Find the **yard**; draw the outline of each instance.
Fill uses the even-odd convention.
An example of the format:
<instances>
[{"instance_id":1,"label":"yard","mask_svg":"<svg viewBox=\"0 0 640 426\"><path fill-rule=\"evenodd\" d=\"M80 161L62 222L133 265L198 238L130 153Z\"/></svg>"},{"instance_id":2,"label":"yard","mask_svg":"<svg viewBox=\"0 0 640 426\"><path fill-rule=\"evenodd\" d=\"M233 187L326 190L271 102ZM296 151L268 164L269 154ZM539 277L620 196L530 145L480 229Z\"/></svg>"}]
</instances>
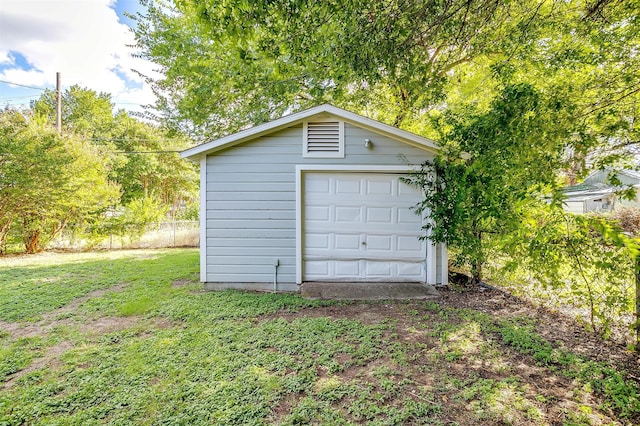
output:
<instances>
[{"instance_id":1,"label":"yard","mask_svg":"<svg viewBox=\"0 0 640 426\"><path fill-rule=\"evenodd\" d=\"M636 355L584 333L566 319L533 308L499 291L475 289L445 291L436 301L345 303L303 300L299 296L231 292L204 292L198 281L198 252L190 248L73 254L53 254L0 258L0 425L37 424L278 424L583 425L640 424L640 366Z\"/></svg>"}]
</instances>

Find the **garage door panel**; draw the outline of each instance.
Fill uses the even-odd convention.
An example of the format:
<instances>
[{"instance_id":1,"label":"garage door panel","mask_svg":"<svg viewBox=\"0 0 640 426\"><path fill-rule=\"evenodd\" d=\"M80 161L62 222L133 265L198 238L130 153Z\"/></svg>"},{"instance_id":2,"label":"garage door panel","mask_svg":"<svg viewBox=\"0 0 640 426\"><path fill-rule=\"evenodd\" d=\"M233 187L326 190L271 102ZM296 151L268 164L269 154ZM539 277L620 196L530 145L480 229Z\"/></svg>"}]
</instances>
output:
<instances>
[{"instance_id":1,"label":"garage door panel","mask_svg":"<svg viewBox=\"0 0 640 426\"><path fill-rule=\"evenodd\" d=\"M404 182L398 181L398 196L401 197L406 197L410 198L417 197L421 197L421 193L419 189L415 187L402 183Z\"/></svg>"},{"instance_id":2,"label":"garage door panel","mask_svg":"<svg viewBox=\"0 0 640 426\"><path fill-rule=\"evenodd\" d=\"M365 239L366 245L367 246L362 249L367 253L378 251L384 256L388 256L388 253L392 251L394 247L394 236L390 235L367 235Z\"/></svg>"},{"instance_id":3,"label":"garage door panel","mask_svg":"<svg viewBox=\"0 0 640 426\"><path fill-rule=\"evenodd\" d=\"M321 221L328 222L330 219L330 208L327 206L308 206L306 210L306 216L307 220L312 221Z\"/></svg>"},{"instance_id":4,"label":"garage door panel","mask_svg":"<svg viewBox=\"0 0 640 426\"><path fill-rule=\"evenodd\" d=\"M344 278L349 279L352 277L359 277L361 274L361 261L334 261L335 275L338 278Z\"/></svg>"},{"instance_id":5,"label":"garage door panel","mask_svg":"<svg viewBox=\"0 0 640 426\"><path fill-rule=\"evenodd\" d=\"M387 278L392 276L392 264L388 262L376 262L366 261L366 272L367 276L372 277L382 277Z\"/></svg>"},{"instance_id":6,"label":"garage door panel","mask_svg":"<svg viewBox=\"0 0 640 426\"><path fill-rule=\"evenodd\" d=\"M335 181L335 194L339 195L340 194L347 194L351 195L356 194L361 194L361 180L348 180L340 179Z\"/></svg>"},{"instance_id":7,"label":"garage door panel","mask_svg":"<svg viewBox=\"0 0 640 426\"><path fill-rule=\"evenodd\" d=\"M313 249L320 249L326 251L331 248L330 242L330 236L326 234L314 234L308 233L305 239L306 243L305 245L308 250L306 251L313 251Z\"/></svg>"},{"instance_id":8,"label":"garage door panel","mask_svg":"<svg viewBox=\"0 0 640 426\"><path fill-rule=\"evenodd\" d=\"M424 274L425 267L424 263L403 263L397 265L398 269L398 277L412 277L419 276Z\"/></svg>"},{"instance_id":9,"label":"garage door panel","mask_svg":"<svg viewBox=\"0 0 640 426\"><path fill-rule=\"evenodd\" d=\"M362 222L362 208L358 206L348 207L341 207L335 206L335 221L339 223L342 222L354 223L358 223Z\"/></svg>"},{"instance_id":10,"label":"garage door panel","mask_svg":"<svg viewBox=\"0 0 640 426\"><path fill-rule=\"evenodd\" d=\"M420 200L420 192L401 182L398 175L369 173L305 173L303 201L304 232L303 239L304 280L411 281L424 281L426 277L425 271L426 243L418 239L421 233L422 220L410 209Z\"/></svg>"},{"instance_id":11,"label":"garage door panel","mask_svg":"<svg viewBox=\"0 0 640 426\"><path fill-rule=\"evenodd\" d=\"M325 277L330 275L329 268L330 264L325 261L313 261L309 260L305 262L305 272L310 276Z\"/></svg>"},{"instance_id":12,"label":"garage door panel","mask_svg":"<svg viewBox=\"0 0 640 426\"><path fill-rule=\"evenodd\" d=\"M388 180L378 181L374 179L370 179L367 184L367 190L366 195L381 195L390 196L394 194L394 187L393 182Z\"/></svg>"},{"instance_id":13,"label":"garage door panel","mask_svg":"<svg viewBox=\"0 0 640 426\"><path fill-rule=\"evenodd\" d=\"M377 223L390 224L394 222L393 207L366 207L366 222L371 223Z\"/></svg>"},{"instance_id":14,"label":"garage door panel","mask_svg":"<svg viewBox=\"0 0 640 426\"><path fill-rule=\"evenodd\" d=\"M418 224L422 225L422 220L415 212L412 208L404 207L400 207L396 209L398 218L397 223L402 224Z\"/></svg>"},{"instance_id":15,"label":"garage door panel","mask_svg":"<svg viewBox=\"0 0 640 426\"><path fill-rule=\"evenodd\" d=\"M426 252L426 242L417 238L416 236L397 236L397 248L398 252L407 253L417 253L421 254Z\"/></svg>"},{"instance_id":16,"label":"garage door panel","mask_svg":"<svg viewBox=\"0 0 640 426\"><path fill-rule=\"evenodd\" d=\"M336 250L354 250L359 251L361 243L360 242L360 234L334 234L335 241L334 246Z\"/></svg>"},{"instance_id":17,"label":"garage door panel","mask_svg":"<svg viewBox=\"0 0 640 426\"><path fill-rule=\"evenodd\" d=\"M305 187L305 192L313 194L315 193L320 194L325 194L330 193L331 182L331 178L327 176L323 177L319 177L315 179L307 181Z\"/></svg>"}]
</instances>

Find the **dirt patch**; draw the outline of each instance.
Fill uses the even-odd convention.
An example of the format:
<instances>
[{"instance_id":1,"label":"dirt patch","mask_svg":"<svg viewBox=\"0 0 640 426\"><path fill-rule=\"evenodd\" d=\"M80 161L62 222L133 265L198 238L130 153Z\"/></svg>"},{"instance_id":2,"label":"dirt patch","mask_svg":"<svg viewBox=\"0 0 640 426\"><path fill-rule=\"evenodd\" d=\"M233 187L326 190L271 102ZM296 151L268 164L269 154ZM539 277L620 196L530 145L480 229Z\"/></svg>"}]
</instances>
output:
<instances>
[{"instance_id":1,"label":"dirt patch","mask_svg":"<svg viewBox=\"0 0 640 426\"><path fill-rule=\"evenodd\" d=\"M260 319L265 320L280 318L290 321L297 318L317 318L326 317L332 319L355 319L368 324L376 324L387 320L394 312L398 312L399 306L394 303L390 303L374 301L349 301L342 305L334 305L303 309L293 312L284 311L266 315L260 317Z\"/></svg>"},{"instance_id":2,"label":"dirt patch","mask_svg":"<svg viewBox=\"0 0 640 426\"><path fill-rule=\"evenodd\" d=\"M21 323L16 323L8 322L0 320L0 329L3 333L7 333L11 335L15 335L19 329L23 327Z\"/></svg>"},{"instance_id":3,"label":"dirt patch","mask_svg":"<svg viewBox=\"0 0 640 426\"><path fill-rule=\"evenodd\" d=\"M461 291L441 289L441 298L433 300L439 305L456 309L470 309L489 314L497 320L517 318L536 318L536 333L556 346L593 360L611 364L627 372L630 377L640 379L640 356L629 350L623 345L607 340L587 331L573 318L538 307L500 290L476 286L470 286ZM418 328L425 302L417 301L389 301L373 302L353 302L339 306L328 306L305 309L297 312L282 312L262 317L264 319L283 318L289 321L296 318L325 317L336 319L354 319L367 324L378 324L392 320L398 322L394 331L400 340L409 341L419 340Z\"/></svg>"},{"instance_id":4,"label":"dirt patch","mask_svg":"<svg viewBox=\"0 0 640 426\"><path fill-rule=\"evenodd\" d=\"M91 299L102 297L107 294L122 291L128 285L123 283L109 288L96 290L89 293L72 301L68 304L58 309L43 314L42 319L35 323L15 323L0 321L0 329L11 334L12 337L17 338L39 337L47 335L53 328L63 325L69 325L73 324L73 320L65 318L65 315L74 313L81 305Z\"/></svg>"},{"instance_id":5,"label":"dirt patch","mask_svg":"<svg viewBox=\"0 0 640 426\"><path fill-rule=\"evenodd\" d=\"M87 336L99 336L125 329L132 326L141 324L147 326L147 330L165 329L176 326L176 323L164 318L157 318L145 320L141 317L103 317L83 322L80 326L79 331ZM19 379L27 374L44 368L53 369L59 368L62 364L59 358L66 352L74 348L74 344L68 341L64 341L55 345L46 347L44 355L35 359L26 367L6 377L4 382L1 386L2 389L9 389L13 387ZM53 326L49 324L42 329L38 329L37 325L25 326L14 329L14 336L23 337L44 336ZM15 323L6 323L8 326L13 327ZM66 321L57 321L57 325Z\"/></svg>"},{"instance_id":6,"label":"dirt patch","mask_svg":"<svg viewBox=\"0 0 640 426\"><path fill-rule=\"evenodd\" d=\"M174 288L179 288L195 283L191 280L184 279L174 280L171 286Z\"/></svg>"},{"instance_id":7,"label":"dirt patch","mask_svg":"<svg viewBox=\"0 0 640 426\"><path fill-rule=\"evenodd\" d=\"M64 341L48 348L45 355L32 361L30 365L23 369L7 377L3 385L3 389L9 389L13 387L19 379L27 374L45 367L52 368L57 368L61 365L60 358L62 354L74 347L73 343L66 341Z\"/></svg>"},{"instance_id":8,"label":"dirt patch","mask_svg":"<svg viewBox=\"0 0 640 426\"><path fill-rule=\"evenodd\" d=\"M302 318L324 317L336 320L350 319L373 325L386 324L390 327L383 330L382 342L397 342L404 345L407 362L403 364L386 355L364 364L353 363L350 355L339 356L334 360L344 368L335 374L346 383L356 379L362 386L372 386L383 396L385 392L371 373L383 367L389 370L394 383L404 381L403 395L415 395L417 403L423 398L425 389L432 393L427 402L446 407L438 419L446 424L453 423L464 425L478 424L479 415L485 425L504 424L505 419L512 424L541 424L526 417L523 412L538 413L549 424L571 423L571 416L588 407L592 414L580 414L591 418L589 424L621 424L613 413L600 409L602 402L596 394L584 391L583 384L564 376L551 368L539 365L531 358L503 344L500 336L485 332L476 337L480 343L490 341L497 353L481 354L472 349L452 350L457 341L448 338L446 345L434 331L433 324L450 325L457 333L464 328L457 315L443 318L447 310L430 309L429 304L434 302L441 308L451 308L457 310L473 310L489 314L494 321L529 318L535 325L535 332L553 345L589 359L614 366L620 371L627 371L627 379L636 380L640 375L640 357L622 346L586 331L572 318L542 309L499 290L477 286L468 286L463 291L441 290L441 297L431 302L417 301L351 302L347 304L303 309L296 312L284 311L259 318L263 320L282 319L289 321ZM272 412L276 420L283 420L304 395L295 394L282 399ZM464 386L494 386L490 391L494 395L493 408L484 405L477 397L471 396L466 400L460 395L472 395L472 391ZM517 409L508 406L518 394L516 401L526 405ZM353 401L346 399L333 408L348 406ZM395 399L384 400L385 406L393 406ZM320 379L326 377L326 372L322 370L317 372ZM490 409L501 409L500 413L492 414ZM499 405L504 394L505 406Z\"/></svg>"},{"instance_id":9,"label":"dirt patch","mask_svg":"<svg viewBox=\"0 0 640 426\"><path fill-rule=\"evenodd\" d=\"M100 317L100 318L83 323L79 329L83 334L92 335L99 335L109 333L127 328L140 320L136 317Z\"/></svg>"},{"instance_id":10,"label":"dirt patch","mask_svg":"<svg viewBox=\"0 0 640 426\"><path fill-rule=\"evenodd\" d=\"M441 291L441 299L436 302L444 306L462 309L472 309L490 314L498 320L519 317L536 318L536 333L543 337L554 345L596 361L613 364L620 369L626 370L631 376L640 378L640 355L628 350L625 346L612 341L606 340L595 334L587 331L573 318L558 312L554 312L531 304L500 290L485 288L478 286L467 287L464 291Z\"/></svg>"},{"instance_id":11,"label":"dirt patch","mask_svg":"<svg viewBox=\"0 0 640 426\"><path fill-rule=\"evenodd\" d=\"M96 290L89 293L84 296L75 299L68 304L56 310L47 313L43 315L43 321L52 320L62 315L63 314L72 312L76 310L77 308L88 300L102 297L108 293L114 293L121 292L129 284L123 283L114 286L109 288Z\"/></svg>"}]
</instances>

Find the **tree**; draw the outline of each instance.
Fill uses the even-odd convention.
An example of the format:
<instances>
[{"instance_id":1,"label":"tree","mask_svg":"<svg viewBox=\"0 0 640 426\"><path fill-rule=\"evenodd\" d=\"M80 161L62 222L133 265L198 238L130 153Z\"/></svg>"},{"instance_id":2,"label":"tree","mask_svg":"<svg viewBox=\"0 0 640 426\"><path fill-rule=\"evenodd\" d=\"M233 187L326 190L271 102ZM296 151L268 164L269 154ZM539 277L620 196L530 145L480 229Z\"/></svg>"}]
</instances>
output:
<instances>
[{"instance_id":1,"label":"tree","mask_svg":"<svg viewBox=\"0 0 640 426\"><path fill-rule=\"evenodd\" d=\"M62 119L64 131L86 140L90 144L101 149L104 155L103 160L109 171L109 180L119 185L121 189L121 198L117 204L127 205L133 201L149 198L158 201L149 204L164 206L174 215L183 206L195 200L197 192L197 175L193 165L179 158L178 151L190 145L190 141L177 132L169 132L151 124L140 121L121 110L114 113L110 95L77 86L73 86L63 92L62 103ZM44 116L49 123L55 123L55 97L53 92L48 91L32 105L35 113Z\"/></svg>"},{"instance_id":2,"label":"tree","mask_svg":"<svg viewBox=\"0 0 640 426\"><path fill-rule=\"evenodd\" d=\"M178 151L189 145L189 140L179 135L171 135L163 130L133 118L121 111L115 115L111 134L115 160L110 177L123 187L121 203L125 205L136 199L152 198L169 210L172 217L185 205L196 200L198 177L193 164L180 158Z\"/></svg>"},{"instance_id":3,"label":"tree","mask_svg":"<svg viewBox=\"0 0 640 426\"><path fill-rule=\"evenodd\" d=\"M141 55L157 63L165 76L148 80L160 98L157 107L166 122L199 138L214 137L271 119L290 111L328 101L382 121L433 137L432 116L462 104L488 105L505 80L515 83L526 83L573 100L571 126L569 180L579 179L594 162L594 152L605 154L596 166L612 163L638 142L636 119L640 102L639 58L636 51L639 43L639 2L574 0L568 2L480 0L455 0L444 2L429 0L388 1L378 0L366 2L355 0L317 2L281 0L257 1L232 0L223 2L185 0L172 2L147 3L147 12L137 15L136 35Z\"/></svg>"},{"instance_id":4,"label":"tree","mask_svg":"<svg viewBox=\"0 0 640 426\"><path fill-rule=\"evenodd\" d=\"M107 181L107 170L98 149L73 137L59 135L38 116L26 117L16 111L5 111L0 117L0 162L3 178L0 182L0 242L3 247L9 227L14 226L20 229L27 254L38 252L55 236L71 222L82 219L89 215L98 215L114 203L118 196L118 186Z\"/></svg>"},{"instance_id":5,"label":"tree","mask_svg":"<svg viewBox=\"0 0 640 426\"><path fill-rule=\"evenodd\" d=\"M158 64L164 76L157 80L149 79L160 98L158 107L175 126L209 137L268 120L287 111L325 102L329 102L372 115L377 119L401 126L444 100L444 86L456 67L496 51L507 50L521 39L528 40L529 23L540 11L539 3L495 0L456 0L445 2L426 0L364 2L356 0L318 2L281 0L248 2L241 0L222 2L200 2L185 0L174 5L149 3L145 14L139 14L136 35L142 55Z\"/></svg>"},{"instance_id":6,"label":"tree","mask_svg":"<svg viewBox=\"0 0 640 426\"><path fill-rule=\"evenodd\" d=\"M469 266L476 281L482 280L482 269L496 243L518 230L528 209L543 204L542 196L557 185L556 172L562 161L563 142L567 135L563 123L557 120L562 107L558 100L545 95L526 83L506 86L490 105L488 112L475 112L467 110L460 114L449 113L442 118L443 140L446 155L424 164L420 172L407 179L424 190L425 198L418 208L418 214L428 210L430 219L425 228L433 241L446 243L459 251L458 261Z\"/></svg>"},{"instance_id":7,"label":"tree","mask_svg":"<svg viewBox=\"0 0 640 426\"><path fill-rule=\"evenodd\" d=\"M111 95L107 93L98 93L92 90L74 85L62 92L61 108L63 129L70 133L91 138L107 138L113 124L113 105L111 101ZM47 123L56 123L56 93L52 90L47 90L33 103L31 108L35 114L45 117Z\"/></svg>"}]
</instances>

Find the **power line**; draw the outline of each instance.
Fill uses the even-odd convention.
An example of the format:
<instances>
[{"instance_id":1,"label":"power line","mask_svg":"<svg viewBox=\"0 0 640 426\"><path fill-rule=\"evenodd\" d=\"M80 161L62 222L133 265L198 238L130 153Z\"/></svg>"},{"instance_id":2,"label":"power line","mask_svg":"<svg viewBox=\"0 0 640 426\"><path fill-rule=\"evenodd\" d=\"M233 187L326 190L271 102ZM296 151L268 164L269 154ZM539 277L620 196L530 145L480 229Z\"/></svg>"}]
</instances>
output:
<instances>
[{"instance_id":1,"label":"power line","mask_svg":"<svg viewBox=\"0 0 640 426\"><path fill-rule=\"evenodd\" d=\"M11 85L23 87L38 90L47 90L47 88L36 87L34 86L25 85L13 82L2 80L0 80L0 83L10 84Z\"/></svg>"},{"instance_id":2,"label":"power line","mask_svg":"<svg viewBox=\"0 0 640 426\"><path fill-rule=\"evenodd\" d=\"M118 154L150 154L169 153L179 153L183 151L175 150L164 150L162 151L113 151L113 153Z\"/></svg>"},{"instance_id":3,"label":"power line","mask_svg":"<svg viewBox=\"0 0 640 426\"><path fill-rule=\"evenodd\" d=\"M17 100L10 100L6 101L0 100L0 105L30 105L32 101L33 100L21 100L23 101Z\"/></svg>"},{"instance_id":4,"label":"power line","mask_svg":"<svg viewBox=\"0 0 640 426\"><path fill-rule=\"evenodd\" d=\"M18 97L0 97L0 101L2 102L9 101L13 101L21 99L25 99L39 96L41 96L37 94L33 94L35 95L22 96Z\"/></svg>"},{"instance_id":5,"label":"power line","mask_svg":"<svg viewBox=\"0 0 640 426\"><path fill-rule=\"evenodd\" d=\"M89 140L99 142L171 142L171 139L166 139L136 138L86 138Z\"/></svg>"}]
</instances>

